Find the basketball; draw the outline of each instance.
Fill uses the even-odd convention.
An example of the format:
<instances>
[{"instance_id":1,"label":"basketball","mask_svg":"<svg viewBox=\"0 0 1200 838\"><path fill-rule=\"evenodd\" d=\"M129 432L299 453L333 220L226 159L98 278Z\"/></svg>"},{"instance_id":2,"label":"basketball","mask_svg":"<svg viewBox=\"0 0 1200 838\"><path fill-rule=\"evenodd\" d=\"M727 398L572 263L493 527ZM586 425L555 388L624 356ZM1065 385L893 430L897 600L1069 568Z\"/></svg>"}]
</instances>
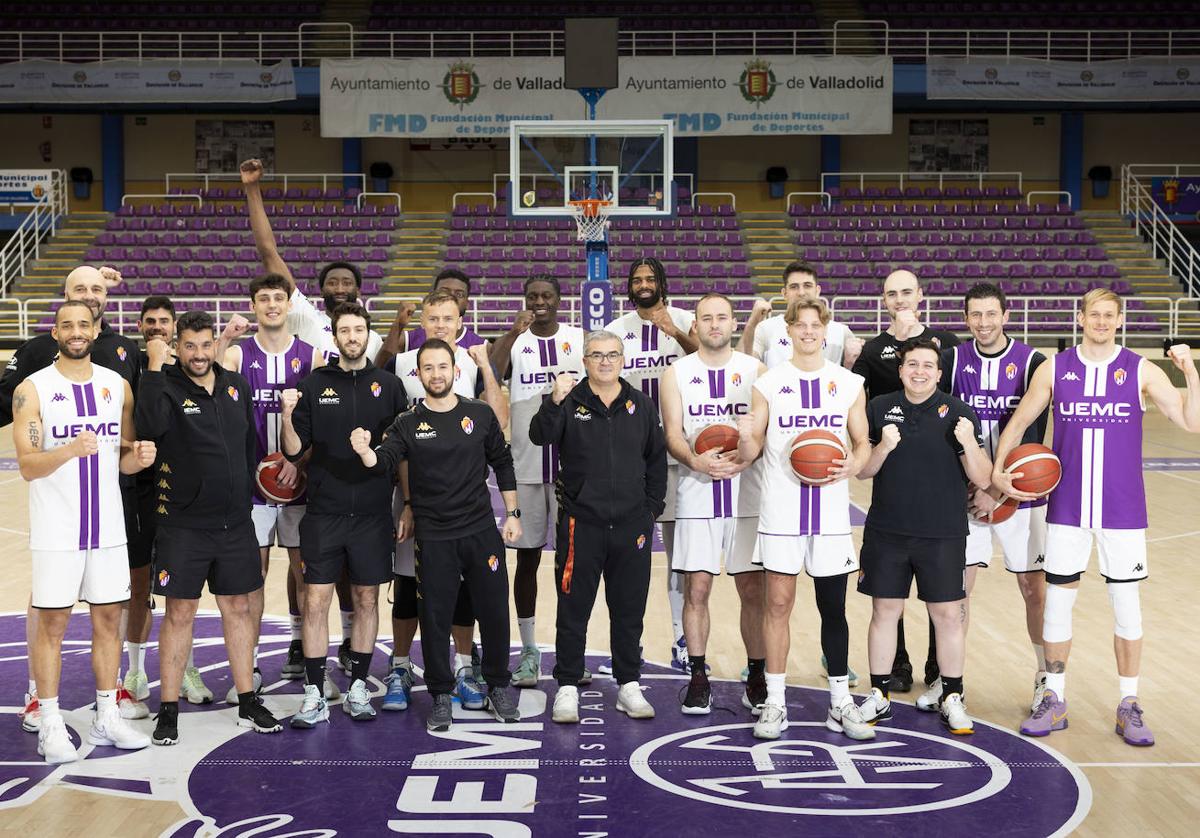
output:
<instances>
[{"instance_id":1,"label":"basketball","mask_svg":"<svg viewBox=\"0 0 1200 838\"><path fill-rule=\"evenodd\" d=\"M527 207L532 207L536 201L536 194L534 190L529 190L522 194L522 203Z\"/></svg>"},{"instance_id":2,"label":"basketball","mask_svg":"<svg viewBox=\"0 0 1200 838\"><path fill-rule=\"evenodd\" d=\"M982 523L989 524L998 524L1010 519L1019 506L1019 501L1014 498L1006 498L1004 501L988 514L977 516L976 520Z\"/></svg>"},{"instance_id":3,"label":"basketball","mask_svg":"<svg viewBox=\"0 0 1200 838\"><path fill-rule=\"evenodd\" d=\"M305 474L301 472L295 488L284 488L277 483L279 469L285 460L283 453L278 451L266 456L258 465L256 471L256 485L263 498L274 503L286 503L290 502L303 493L305 486Z\"/></svg>"},{"instance_id":4,"label":"basketball","mask_svg":"<svg viewBox=\"0 0 1200 838\"><path fill-rule=\"evenodd\" d=\"M1021 472L1024 476L1013 481L1013 486L1016 490L1043 496L1053 491L1061 479L1061 464L1058 457L1049 447L1034 442L1017 446L1005 460L1005 472Z\"/></svg>"},{"instance_id":5,"label":"basketball","mask_svg":"<svg viewBox=\"0 0 1200 838\"><path fill-rule=\"evenodd\" d=\"M699 456L707 451L715 449L720 453L736 450L739 442L739 433L735 427L723 424L715 424L704 427L696 436L693 443L693 451Z\"/></svg>"},{"instance_id":6,"label":"basketball","mask_svg":"<svg viewBox=\"0 0 1200 838\"><path fill-rule=\"evenodd\" d=\"M802 433L793 439L790 446L790 462L793 472L800 481L808 485L820 485L831 482L830 471L835 468L834 460L847 458L848 452L840 438L832 432L814 429Z\"/></svg>"}]
</instances>

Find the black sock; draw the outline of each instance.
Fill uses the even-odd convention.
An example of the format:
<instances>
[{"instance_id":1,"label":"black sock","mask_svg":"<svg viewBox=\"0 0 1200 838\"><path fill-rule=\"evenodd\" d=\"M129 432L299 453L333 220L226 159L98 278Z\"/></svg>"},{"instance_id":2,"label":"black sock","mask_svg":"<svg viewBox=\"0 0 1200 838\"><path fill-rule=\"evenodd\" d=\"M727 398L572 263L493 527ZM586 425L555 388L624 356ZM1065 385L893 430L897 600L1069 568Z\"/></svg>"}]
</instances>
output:
<instances>
[{"instance_id":1,"label":"black sock","mask_svg":"<svg viewBox=\"0 0 1200 838\"><path fill-rule=\"evenodd\" d=\"M903 617L901 617L897 624L896 662L908 661L908 655L906 645L904 623Z\"/></svg>"},{"instance_id":2,"label":"black sock","mask_svg":"<svg viewBox=\"0 0 1200 838\"><path fill-rule=\"evenodd\" d=\"M765 658L758 659L748 658L748 675L752 677L765 674Z\"/></svg>"},{"instance_id":3,"label":"black sock","mask_svg":"<svg viewBox=\"0 0 1200 838\"><path fill-rule=\"evenodd\" d=\"M161 701L160 706L159 713L163 713L165 711L174 712L177 716L179 703L177 699L176 701Z\"/></svg>"},{"instance_id":4,"label":"black sock","mask_svg":"<svg viewBox=\"0 0 1200 838\"><path fill-rule=\"evenodd\" d=\"M361 680L365 683L368 676L370 663L372 658L373 651L361 652L351 650L349 655L351 660L351 680Z\"/></svg>"},{"instance_id":5,"label":"black sock","mask_svg":"<svg viewBox=\"0 0 1200 838\"><path fill-rule=\"evenodd\" d=\"M888 699L890 692L891 676L890 672L882 675L871 674L870 678L872 687L880 690L884 698Z\"/></svg>"},{"instance_id":6,"label":"black sock","mask_svg":"<svg viewBox=\"0 0 1200 838\"><path fill-rule=\"evenodd\" d=\"M935 626L931 618L929 618L928 624L929 638L927 657L927 661L931 661L936 664L937 658L936 651L937 647Z\"/></svg>"},{"instance_id":7,"label":"black sock","mask_svg":"<svg viewBox=\"0 0 1200 838\"><path fill-rule=\"evenodd\" d=\"M304 659L306 676L305 683L314 685L322 690L325 679L326 667L326 660L324 657L306 658Z\"/></svg>"},{"instance_id":8,"label":"black sock","mask_svg":"<svg viewBox=\"0 0 1200 838\"><path fill-rule=\"evenodd\" d=\"M689 655L689 664L692 674L706 677L705 662L705 655Z\"/></svg>"},{"instance_id":9,"label":"black sock","mask_svg":"<svg viewBox=\"0 0 1200 838\"><path fill-rule=\"evenodd\" d=\"M952 677L943 675L942 678L943 691L942 692L943 696L947 696L953 693L958 693L961 697L963 693L963 676Z\"/></svg>"},{"instance_id":10,"label":"black sock","mask_svg":"<svg viewBox=\"0 0 1200 838\"><path fill-rule=\"evenodd\" d=\"M256 693L252 690L244 693L238 693L238 697L239 715L246 713L256 702Z\"/></svg>"}]
</instances>

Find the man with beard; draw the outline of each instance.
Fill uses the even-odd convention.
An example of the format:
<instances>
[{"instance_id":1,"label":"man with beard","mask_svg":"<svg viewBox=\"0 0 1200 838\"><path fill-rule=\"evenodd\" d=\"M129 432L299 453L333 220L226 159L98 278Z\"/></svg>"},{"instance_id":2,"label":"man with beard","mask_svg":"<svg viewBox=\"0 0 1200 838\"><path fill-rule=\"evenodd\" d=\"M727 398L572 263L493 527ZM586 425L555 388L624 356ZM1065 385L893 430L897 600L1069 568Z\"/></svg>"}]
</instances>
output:
<instances>
[{"instance_id":1,"label":"man with beard","mask_svg":"<svg viewBox=\"0 0 1200 838\"><path fill-rule=\"evenodd\" d=\"M221 613L225 643L238 700L238 725L263 733L276 733L282 728L260 701L254 689L252 656L255 639L249 596L262 587L263 581L250 511L256 461L252 400L246 379L217 365L213 318L206 312L191 311L178 318L177 363L167 364L171 349L163 339L150 340L147 350L149 362L141 381L136 413L139 433L157 443L159 452L155 472L158 501L154 590L166 598L166 614L160 629L160 708L152 740L160 746L178 743L178 699L200 596L206 581Z\"/></svg>"},{"instance_id":2,"label":"man with beard","mask_svg":"<svg viewBox=\"0 0 1200 838\"><path fill-rule=\"evenodd\" d=\"M117 474L133 474L155 462L155 444L134 441L131 387L117 373L90 363L95 333L94 313L86 303L75 301L59 307L51 333L60 351L55 363L30 375L14 392L15 445L21 477L30 482L29 511L32 570L32 606L40 611L40 624L31 657L40 701L38 751L50 765L78 759L61 715L58 701L62 642L75 602L88 602L92 626L91 656L96 683L96 716L87 740L94 745L138 750L150 744L147 737L124 722L117 704L117 675L120 657L119 626L122 608L130 593L126 535Z\"/></svg>"},{"instance_id":3,"label":"man with beard","mask_svg":"<svg viewBox=\"0 0 1200 838\"><path fill-rule=\"evenodd\" d=\"M337 363L316 368L298 387L281 392L281 450L294 463L311 450L307 468L310 486L306 511L298 530L305 589L303 629L305 692L301 707L291 721L292 728L312 728L329 718L323 689L329 640L328 613L336 582L347 573L352 587L354 614L350 638L350 689L341 707L354 721L369 721L376 715L367 686L369 667L378 632L378 588L391 579L395 531L391 512L392 476L370 473L350 445L351 430L367 427L379 436L405 407L403 389L395 376L372 365L366 356L371 315L358 303L343 303L333 310Z\"/></svg>"},{"instance_id":4,"label":"man with beard","mask_svg":"<svg viewBox=\"0 0 1200 838\"><path fill-rule=\"evenodd\" d=\"M405 302L400 304L394 321L375 362L380 368L393 369L389 362L398 354L418 349L430 335L422 325L411 331L405 331L415 309L413 304ZM451 295L458 305L460 318L465 318L469 305L471 288L469 277L461 270L454 268L445 268L436 275L430 291L442 291ZM488 341L467 327L464 322L455 334L452 344L467 350L476 345L487 345Z\"/></svg>"},{"instance_id":5,"label":"man with beard","mask_svg":"<svg viewBox=\"0 0 1200 838\"><path fill-rule=\"evenodd\" d=\"M693 334L695 318L692 313L668 305L666 271L661 262L653 257L644 257L631 264L626 293L636 309L608 323L604 330L622 337L624 359L623 378L650 398L657 408L659 404L659 387L662 374L671 363L697 349L698 343ZM671 666L685 674L689 673L687 648L683 624L684 595L682 574L667 573L667 590L672 619L673 639L671 650ZM679 473L678 462L668 454L668 484L666 492L666 506L660 517L662 538L669 567L674 551L675 506ZM598 668L603 673L611 673L611 667L607 661Z\"/></svg>"}]
</instances>

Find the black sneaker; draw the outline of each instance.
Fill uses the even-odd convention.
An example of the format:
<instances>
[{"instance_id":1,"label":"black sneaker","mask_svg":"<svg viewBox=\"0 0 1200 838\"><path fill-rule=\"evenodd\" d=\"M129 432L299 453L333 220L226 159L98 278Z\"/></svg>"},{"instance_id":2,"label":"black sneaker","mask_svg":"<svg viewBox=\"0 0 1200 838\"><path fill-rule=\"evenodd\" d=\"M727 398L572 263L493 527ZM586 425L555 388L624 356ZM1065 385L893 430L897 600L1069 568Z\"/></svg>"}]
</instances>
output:
<instances>
[{"instance_id":1,"label":"black sneaker","mask_svg":"<svg viewBox=\"0 0 1200 838\"><path fill-rule=\"evenodd\" d=\"M338 656L338 665L341 670L346 673L350 673L352 666L352 662L350 658L350 654L351 650L350 646L351 642L348 637L339 645Z\"/></svg>"},{"instance_id":2,"label":"black sneaker","mask_svg":"<svg viewBox=\"0 0 1200 838\"><path fill-rule=\"evenodd\" d=\"M707 676L702 672L693 672L687 688L687 692L681 707L683 713L689 715L706 715L711 712L712 700L711 689Z\"/></svg>"},{"instance_id":3,"label":"black sneaker","mask_svg":"<svg viewBox=\"0 0 1200 838\"><path fill-rule=\"evenodd\" d=\"M520 721L520 713L516 704L513 700L511 691L505 687L489 687L487 702L487 707L496 720L507 723L512 723Z\"/></svg>"},{"instance_id":4,"label":"black sneaker","mask_svg":"<svg viewBox=\"0 0 1200 838\"><path fill-rule=\"evenodd\" d=\"M427 730L431 732L444 732L450 729L453 719L451 694L445 693L433 695L433 705L426 721Z\"/></svg>"},{"instance_id":5,"label":"black sneaker","mask_svg":"<svg viewBox=\"0 0 1200 838\"><path fill-rule=\"evenodd\" d=\"M766 702L767 690L765 676L765 671L761 670L749 674L745 683L745 687L742 699L743 706L750 710L753 716L760 715L762 705Z\"/></svg>"},{"instance_id":6,"label":"black sneaker","mask_svg":"<svg viewBox=\"0 0 1200 838\"><path fill-rule=\"evenodd\" d=\"M890 692L910 692L913 682L913 670L910 661L906 658L903 659L897 658L893 666L891 674Z\"/></svg>"},{"instance_id":7,"label":"black sneaker","mask_svg":"<svg viewBox=\"0 0 1200 838\"><path fill-rule=\"evenodd\" d=\"M282 725L267 709L257 697L247 708L239 709L237 723L239 727L248 728L263 734L276 733L282 730Z\"/></svg>"},{"instance_id":8,"label":"black sneaker","mask_svg":"<svg viewBox=\"0 0 1200 838\"><path fill-rule=\"evenodd\" d=\"M169 746L177 744L179 740L178 727L178 705L162 705L156 717L156 726L152 735L153 744L163 746Z\"/></svg>"},{"instance_id":9,"label":"black sneaker","mask_svg":"<svg viewBox=\"0 0 1200 838\"><path fill-rule=\"evenodd\" d=\"M924 682L927 687L931 687L940 676L940 670L938 665L936 659L931 659L926 661L924 671Z\"/></svg>"},{"instance_id":10,"label":"black sneaker","mask_svg":"<svg viewBox=\"0 0 1200 838\"><path fill-rule=\"evenodd\" d=\"M482 673L481 656L477 642L472 642L471 647L471 668L472 676L477 683L484 684L484 678Z\"/></svg>"},{"instance_id":11,"label":"black sneaker","mask_svg":"<svg viewBox=\"0 0 1200 838\"><path fill-rule=\"evenodd\" d=\"M289 644L286 661L281 670L281 678L288 680L296 680L301 679L305 676L303 645L301 639L293 639Z\"/></svg>"}]
</instances>

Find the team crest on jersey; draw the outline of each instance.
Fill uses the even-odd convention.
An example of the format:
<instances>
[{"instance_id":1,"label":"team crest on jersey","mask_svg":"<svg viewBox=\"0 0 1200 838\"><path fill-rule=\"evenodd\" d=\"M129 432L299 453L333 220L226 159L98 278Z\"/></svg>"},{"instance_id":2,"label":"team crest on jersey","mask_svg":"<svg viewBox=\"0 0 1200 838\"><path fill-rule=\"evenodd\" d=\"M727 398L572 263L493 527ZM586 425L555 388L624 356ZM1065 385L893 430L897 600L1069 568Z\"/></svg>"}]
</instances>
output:
<instances>
[{"instance_id":1,"label":"team crest on jersey","mask_svg":"<svg viewBox=\"0 0 1200 838\"><path fill-rule=\"evenodd\" d=\"M454 377L455 381L459 380L461 376L461 370L457 364L455 370Z\"/></svg>"},{"instance_id":2,"label":"team crest on jersey","mask_svg":"<svg viewBox=\"0 0 1200 838\"><path fill-rule=\"evenodd\" d=\"M232 384L227 387L227 392L231 399L235 401L239 401L240 396L237 390Z\"/></svg>"},{"instance_id":3,"label":"team crest on jersey","mask_svg":"<svg viewBox=\"0 0 1200 838\"><path fill-rule=\"evenodd\" d=\"M731 383L733 387L737 387L741 385L742 379L740 373L734 372L731 377Z\"/></svg>"},{"instance_id":4,"label":"team crest on jersey","mask_svg":"<svg viewBox=\"0 0 1200 838\"><path fill-rule=\"evenodd\" d=\"M52 402L66 401L66 397L60 392L56 392L51 399Z\"/></svg>"},{"instance_id":5,"label":"team crest on jersey","mask_svg":"<svg viewBox=\"0 0 1200 838\"><path fill-rule=\"evenodd\" d=\"M1127 379L1127 374L1125 368L1119 368L1113 372L1113 376L1115 383L1119 386L1123 385Z\"/></svg>"},{"instance_id":6,"label":"team crest on jersey","mask_svg":"<svg viewBox=\"0 0 1200 838\"><path fill-rule=\"evenodd\" d=\"M496 572L499 567L499 562L497 556L494 554L488 556L488 566L492 572Z\"/></svg>"},{"instance_id":7,"label":"team crest on jersey","mask_svg":"<svg viewBox=\"0 0 1200 838\"><path fill-rule=\"evenodd\" d=\"M123 362L127 359L127 353L124 347L117 347L117 354L120 360Z\"/></svg>"},{"instance_id":8,"label":"team crest on jersey","mask_svg":"<svg viewBox=\"0 0 1200 838\"><path fill-rule=\"evenodd\" d=\"M644 548L646 541L646 537L644 534L640 534L637 539L636 542L637 549L640 550Z\"/></svg>"},{"instance_id":9,"label":"team crest on jersey","mask_svg":"<svg viewBox=\"0 0 1200 838\"><path fill-rule=\"evenodd\" d=\"M632 400L627 400L625 403L625 408L628 414L633 415L636 410L636 406Z\"/></svg>"},{"instance_id":10,"label":"team crest on jersey","mask_svg":"<svg viewBox=\"0 0 1200 838\"><path fill-rule=\"evenodd\" d=\"M376 381L371 383L370 389L372 394L374 398L379 398L381 394L382 388L379 382Z\"/></svg>"},{"instance_id":11,"label":"team crest on jersey","mask_svg":"<svg viewBox=\"0 0 1200 838\"><path fill-rule=\"evenodd\" d=\"M831 397L835 397L837 393L837 386L835 381L830 380L827 385L827 394Z\"/></svg>"},{"instance_id":12,"label":"team crest on jersey","mask_svg":"<svg viewBox=\"0 0 1200 838\"><path fill-rule=\"evenodd\" d=\"M947 415L949 411L948 405L943 404L938 407L937 413L939 417L944 419Z\"/></svg>"},{"instance_id":13,"label":"team crest on jersey","mask_svg":"<svg viewBox=\"0 0 1200 838\"><path fill-rule=\"evenodd\" d=\"M561 346L562 350L564 354L571 354L571 350L572 351L570 342L564 341Z\"/></svg>"},{"instance_id":14,"label":"team crest on jersey","mask_svg":"<svg viewBox=\"0 0 1200 838\"><path fill-rule=\"evenodd\" d=\"M1010 361L1009 360L1008 365L1004 369L1004 377L1011 381L1017 377L1017 365Z\"/></svg>"},{"instance_id":15,"label":"team crest on jersey","mask_svg":"<svg viewBox=\"0 0 1200 838\"><path fill-rule=\"evenodd\" d=\"M293 374L300 374L302 364L300 359L297 357L293 357L290 362L291 367Z\"/></svg>"},{"instance_id":16,"label":"team crest on jersey","mask_svg":"<svg viewBox=\"0 0 1200 838\"><path fill-rule=\"evenodd\" d=\"M158 582L160 587L165 587L169 583L170 579L170 573L164 569L159 571L158 578Z\"/></svg>"},{"instance_id":17,"label":"team crest on jersey","mask_svg":"<svg viewBox=\"0 0 1200 838\"><path fill-rule=\"evenodd\" d=\"M474 421L469 417L463 417L460 424L464 433L469 435L473 433L474 427Z\"/></svg>"},{"instance_id":18,"label":"team crest on jersey","mask_svg":"<svg viewBox=\"0 0 1200 838\"><path fill-rule=\"evenodd\" d=\"M941 343L939 338L932 336L931 335L930 340L940 349L941 347Z\"/></svg>"},{"instance_id":19,"label":"team crest on jersey","mask_svg":"<svg viewBox=\"0 0 1200 838\"><path fill-rule=\"evenodd\" d=\"M101 388L101 398L107 403L111 403L111 391L107 388Z\"/></svg>"}]
</instances>

